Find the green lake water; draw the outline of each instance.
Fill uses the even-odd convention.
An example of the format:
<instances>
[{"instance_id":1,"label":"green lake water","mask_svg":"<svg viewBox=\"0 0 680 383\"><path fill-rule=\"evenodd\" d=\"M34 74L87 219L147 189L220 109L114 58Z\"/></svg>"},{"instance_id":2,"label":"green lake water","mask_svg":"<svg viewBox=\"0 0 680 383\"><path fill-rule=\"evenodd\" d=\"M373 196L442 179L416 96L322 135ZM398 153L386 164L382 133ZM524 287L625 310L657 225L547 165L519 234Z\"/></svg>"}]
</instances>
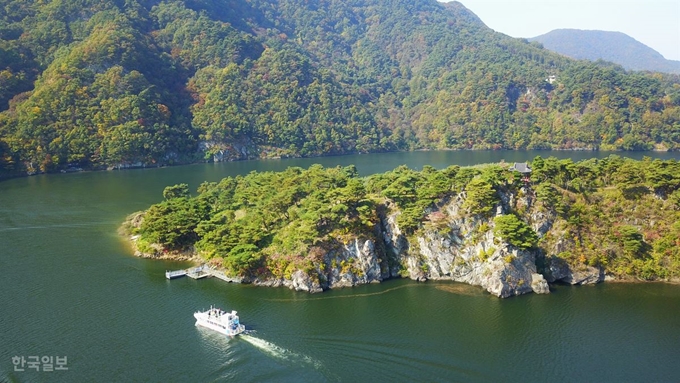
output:
<instances>
[{"instance_id":1,"label":"green lake water","mask_svg":"<svg viewBox=\"0 0 680 383\"><path fill-rule=\"evenodd\" d=\"M115 231L126 215L160 201L164 186L185 182L194 190L200 183L257 170L276 170L319 163L328 166L355 164L362 175L385 171L402 164L418 169L427 164L440 168L453 164L464 165L501 161L527 161L537 155L579 159L605 155L591 152L483 152L393 153L295 160L276 160L194 165L180 167L26 177L0 182L0 381L35 382L198 382L221 381L258 382L399 382L403 381L528 382L676 382L680 380L680 286L664 284L604 284L583 287L551 286L551 295L529 295L501 300L475 287L454 283L399 280L312 295L284 289L231 284L219 280L165 279L164 270L185 267L186 263L137 259ZM231 340L194 326L193 312L214 305L238 312L249 333ZM35 371L24 365L25 371L15 371L12 357L67 357L66 371ZM677 158L677 154L643 153L654 157Z\"/></svg>"}]
</instances>

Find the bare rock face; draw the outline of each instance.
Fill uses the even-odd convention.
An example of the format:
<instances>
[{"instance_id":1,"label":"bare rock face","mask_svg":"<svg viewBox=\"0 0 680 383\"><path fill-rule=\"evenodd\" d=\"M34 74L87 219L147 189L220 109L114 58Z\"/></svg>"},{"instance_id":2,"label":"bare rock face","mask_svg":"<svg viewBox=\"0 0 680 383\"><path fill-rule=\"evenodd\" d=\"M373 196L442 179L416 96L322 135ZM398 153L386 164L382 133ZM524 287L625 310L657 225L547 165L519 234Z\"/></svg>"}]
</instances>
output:
<instances>
[{"instance_id":1,"label":"bare rock face","mask_svg":"<svg viewBox=\"0 0 680 383\"><path fill-rule=\"evenodd\" d=\"M324 257L324 267L326 271L320 270L321 274L325 277L326 282L324 287L329 288L348 287L357 285L382 281L384 279L381 261L376 252L375 243L370 239L361 240L356 237L354 240L343 245L340 249L327 253Z\"/></svg>"},{"instance_id":2,"label":"bare rock face","mask_svg":"<svg viewBox=\"0 0 680 383\"><path fill-rule=\"evenodd\" d=\"M290 279L272 279L257 281L257 284L269 286L286 286L297 291L318 292L329 289L354 286L360 284L379 282L384 279L382 261L378 256L373 239L364 239L354 238L353 240L323 254L321 263L317 265L316 270L297 270L292 273Z\"/></svg>"},{"instance_id":3,"label":"bare rock face","mask_svg":"<svg viewBox=\"0 0 680 383\"><path fill-rule=\"evenodd\" d=\"M569 283L573 285L595 284L604 281L604 272L597 268L589 266L584 267L579 269L572 269L571 274L566 277L563 281Z\"/></svg>"},{"instance_id":4,"label":"bare rock face","mask_svg":"<svg viewBox=\"0 0 680 383\"><path fill-rule=\"evenodd\" d=\"M400 259L402 254L408 253L410 245L406 237L397 224L397 217L401 214L398 210L397 212L390 214L383 218L379 229L382 234L382 239L388 252L387 257L392 257L392 259ZM395 262L390 262L387 269L388 277L398 277L400 274L400 261Z\"/></svg>"},{"instance_id":5,"label":"bare rock face","mask_svg":"<svg viewBox=\"0 0 680 383\"><path fill-rule=\"evenodd\" d=\"M375 245L372 240L366 240L362 243L356 238L354 242L345 247L345 251L353 256L355 256L357 260L357 267L360 271L359 283L369 283L382 281L383 277L382 275L380 261L376 253Z\"/></svg>"},{"instance_id":6,"label":"bare rock face","mask_svg":"<svg viewBox=\"0 0 680 383\"><path fill-rule=\"evenodd\" d=\"M532 225L532 229L536 232L539 238L544 236L552 227L552 224L555 218L555 214L539 211L530 215Z\"/></svg>"},{"instance_id":7,"label":"bare rock face","mask_svg":"<svg viewBox=\"0 0 680 383\"><path fill-rule=\"evenodd\" d=\"M532 274L532 281L531 285L533 292L537 293L538 294L547 294L550 292L548 283L543 276L543 275L537 273L533 273L535 274Z\"/></svg>"},{"instance_id":8,"label":"bare rock face","mask_svg":"<svg viewBox=\"0 0 680 383\"><path fill-rule=\"evenodd\" d=\"M323 290L320 285L318 279L314 279L307 273L302 270L297 270L291 275L290 288L294 289L298 291L306 291L311 293L322 292Z\"/></svg>"},{"instance_id":9,"label":"bare rock face","mask_svg":"<svg viewBox=\"0 0 680 383\"><path fill-rule=\"evenodd\" d=\"M556 256L553 256L548 259L549 264L548 273L548 282L562 282L574 285L593 284L601 282L605 280L605 276L603 270L591 266L583 265L580 267L575 268L570 266L565 260Z\"/></svg>"},{"instance_id":10,"label":"bare rock face","mask_svg":"<svg viewBox=\"0 0 680 383\"><path fill-rule=\"evenodd\" d=\"M385 220L386 243L392 253L396 254L407 274L411 279L420 280L432 279L439 280L450 280L480 286L490 293L499 297L506 297L533 292L549 293L547 282L536 270L536 252L532 250L522 250L514 248L494 237L493 232L493 219L461 214L460 207L464 198L454 198L444 209L449 218L445 227L426 229L422 236L416 237L416 244L406 246L399 242L405 240L404 236L400 238L394 233L399 233L395 218ZM502 214L508 209L501 204L496 207L496 214Z\"/></svg>"},{"instance_id":11,"label":"bare rock face","mask_svg":"<svg viewBox=\"0 0 680 383\"><path fill-rule=\"evenodd\" d=\"M549 265L548 269L547 278L548 282L553 283L553 282L562 281L568 278L571 273L570 267L564 259L554 256L549 258L548 259Z\"/></svg>"},{"instance_id":12,"label":"bare rock face","mask_svg":"<svg viewBox=\"0 0 680 383\"><path fill-rule=\"evenodd\" d=\"M502 298L534 292L533 285L534 275L536 275L535 258L533 252L527 251L521 251L516 249L510 250L506 248L500 250L498 254L489 259L490 271L486 279L482 280L482 287L485 287L488 292Z\"/></svg>"}]
</instances>

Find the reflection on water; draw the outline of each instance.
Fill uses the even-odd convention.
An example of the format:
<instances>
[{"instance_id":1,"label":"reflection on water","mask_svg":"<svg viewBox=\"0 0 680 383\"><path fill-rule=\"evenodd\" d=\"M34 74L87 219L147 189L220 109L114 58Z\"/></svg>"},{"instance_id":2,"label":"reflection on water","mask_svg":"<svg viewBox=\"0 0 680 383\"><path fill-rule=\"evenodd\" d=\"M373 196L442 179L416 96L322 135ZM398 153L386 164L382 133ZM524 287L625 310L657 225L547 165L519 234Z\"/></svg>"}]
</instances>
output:
<instances>
[{"instance_id":1,"label":"reflection on water","mask_svg":"<svg viewBox=\"0 0 680 383\"><path fill-rule=\"evenodd\" d=\"M456 283L452 284L437 284L435 289L442 291L459 295L474 296L491 296L488 294L481 288L477 286L473 286L460 283Z\"/></svg>"}]
</instances>

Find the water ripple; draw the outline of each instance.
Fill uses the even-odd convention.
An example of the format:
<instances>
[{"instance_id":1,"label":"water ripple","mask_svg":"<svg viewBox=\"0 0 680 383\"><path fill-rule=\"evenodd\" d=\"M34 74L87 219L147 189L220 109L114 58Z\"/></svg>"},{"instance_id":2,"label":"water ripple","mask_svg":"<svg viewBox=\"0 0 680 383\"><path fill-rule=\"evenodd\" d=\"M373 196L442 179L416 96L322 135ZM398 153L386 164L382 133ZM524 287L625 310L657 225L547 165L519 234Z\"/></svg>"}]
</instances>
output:
<instances>
[{"instance_id":1,"label":"water ripple","mask_svg":"<svg viewBox=\"0 0 680 383\"><path fill-rule=\"evenodd\" d=\"M96 222L73 223L71 224L53 224L49 225L29 226L21 226L0 228L0 232L18 231L25 230L53 229L56 228L76 228L87 227L85 228L101 225L108 225L119 224L119 222L113 221L98 221Z\"/></svg>"}]
</instances>

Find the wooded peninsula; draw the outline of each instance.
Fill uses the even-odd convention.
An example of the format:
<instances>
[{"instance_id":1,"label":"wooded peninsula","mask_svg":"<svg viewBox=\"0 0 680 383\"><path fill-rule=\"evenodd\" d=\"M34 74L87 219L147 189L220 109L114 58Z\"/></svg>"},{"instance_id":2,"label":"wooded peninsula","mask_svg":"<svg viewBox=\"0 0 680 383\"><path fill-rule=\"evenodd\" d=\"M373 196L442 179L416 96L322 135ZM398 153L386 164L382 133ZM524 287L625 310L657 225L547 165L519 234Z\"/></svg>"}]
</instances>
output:
<instances>
[{"instance_id":1,"label":"wooded peninsula","mask_svg":"<svg viewBox=\"0 0 680 383\"><path fill-rule=\"evenodd\" d=\"M309 291L380 281L392 277L456 280L482 286L499 297L531 292L547 292L547 282L590 283L608 280L677 281L680 276L680 164L674 160L634 160L612 156L578 162L536 157L522 174L508 164L492 164L470 167L452 166L439 170L426 165L420 172L403 166L382 174L359 178L354 166L329 168L314 165L308 169L290 168L282 172L256 172L201 185L193 198L186 184L168 186L163 193L165 200L129 217L125 227L140 255L155 257L188 254L246 282L283 286Z\"/></svg>"}]
</instances>

